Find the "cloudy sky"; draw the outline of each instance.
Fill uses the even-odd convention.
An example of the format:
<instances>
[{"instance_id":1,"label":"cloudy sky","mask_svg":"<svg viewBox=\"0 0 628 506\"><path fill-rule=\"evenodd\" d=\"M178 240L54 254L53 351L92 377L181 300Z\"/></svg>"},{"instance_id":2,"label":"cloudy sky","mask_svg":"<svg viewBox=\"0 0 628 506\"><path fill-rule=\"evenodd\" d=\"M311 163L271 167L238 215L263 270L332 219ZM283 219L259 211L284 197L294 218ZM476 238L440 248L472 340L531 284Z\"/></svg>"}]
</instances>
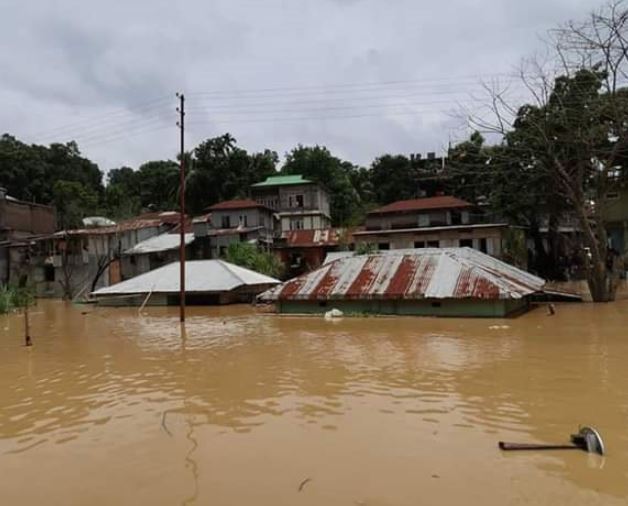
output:
<instances>
[{"instance_id":1,"label":"cloudy sky","mask_svg":"<svg viewBox=\"0 0 628 506\"><path fill-rule=\"evenodd\" d=\"M558 23L582 17L602 4L597 0L188 0L179 2L156 0L97 1L91 0L0 0L0 130L32 143L65 142L75 138L82 152L105 170L122 165L136 166L149 159L173 158L178 149L175 91L186 94L187 147L228 131L248 150L274 149L282 154L299 143L327 145L338 156L366 165L379 154L439 152L466 133L457 112L481 96L481 81L510 85L515 97L519 91L511 75L522 59L542 49L541 36Z\"/></svg>"}]
</instances>

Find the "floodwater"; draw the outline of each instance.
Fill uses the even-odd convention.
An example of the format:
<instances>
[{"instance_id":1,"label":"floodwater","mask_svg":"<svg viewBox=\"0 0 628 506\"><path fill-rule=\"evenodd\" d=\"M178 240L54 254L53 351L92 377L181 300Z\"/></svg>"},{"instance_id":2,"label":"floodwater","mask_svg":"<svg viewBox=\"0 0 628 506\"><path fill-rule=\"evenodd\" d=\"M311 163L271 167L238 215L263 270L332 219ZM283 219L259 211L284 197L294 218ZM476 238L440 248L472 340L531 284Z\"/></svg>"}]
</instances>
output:
<instances>
[{"instance_id":1,"label":"floodwater","mask_svg":"<svg viewBox=\"0 0 628 506\"><path fill-rule=\"evenodd\" d=\"M573 505L624 505L628 496L628 299L609 304L558 305L553 317L543 307L515 319L346 318L338 321L259 314L249 307L191 308L183 336L175 308L111 309L41 300L30 316L34 347L22 347L22 316L0 316L0 504L5 505L351 505ZM497 441L566 443L579 424L594 424L603 435L609 451L605 458L576 451L500 453Z\"/></svg>"}]
</instances>

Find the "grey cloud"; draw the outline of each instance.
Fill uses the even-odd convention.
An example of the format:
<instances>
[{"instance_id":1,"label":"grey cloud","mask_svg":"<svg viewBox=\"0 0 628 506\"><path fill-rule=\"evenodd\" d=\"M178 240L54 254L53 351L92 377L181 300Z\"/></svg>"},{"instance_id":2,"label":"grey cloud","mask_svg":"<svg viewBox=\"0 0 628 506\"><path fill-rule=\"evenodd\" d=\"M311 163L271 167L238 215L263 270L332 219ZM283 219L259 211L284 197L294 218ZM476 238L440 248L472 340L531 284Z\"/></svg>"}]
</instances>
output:
<instances>
[{"instance_id":1,"label":"grey cloud","mask_svg":"<svg viewBox=\"0 0 628 506\"><path fill-rule=\"evenodd\" d=\"M247 1L226 0L173 2L162 0L95 2L60 0L56 2L5 0L0 18L0 73L0 131L8 131L32 143L77 138L84 153L105 168L126 164L135 166L147 159L175 156L178 134L174 125L175 90L188 92L190 147L204 138L229 131L249 150L271 148L283 154L299 142L325 144L339 155L366 166L376 156L386 152L422 152L443 149L451 136L458 138L463 134L450 113L477 88L477 80L466 77L510 72L521 59L540 48L539 36L557 23L582 16L600 4L597 0L452 0L441 2L357 0ZM382 85L376 94L357 87L354 94L312 93L312 87L352 83L360 84L415 81L415 84ZM228 92L288 87L302 94L260 93L246 100L240 95L202 95L213 90ZM136 106L158 97L165 99L142 108Z\"/></svg>"}]
</instances>

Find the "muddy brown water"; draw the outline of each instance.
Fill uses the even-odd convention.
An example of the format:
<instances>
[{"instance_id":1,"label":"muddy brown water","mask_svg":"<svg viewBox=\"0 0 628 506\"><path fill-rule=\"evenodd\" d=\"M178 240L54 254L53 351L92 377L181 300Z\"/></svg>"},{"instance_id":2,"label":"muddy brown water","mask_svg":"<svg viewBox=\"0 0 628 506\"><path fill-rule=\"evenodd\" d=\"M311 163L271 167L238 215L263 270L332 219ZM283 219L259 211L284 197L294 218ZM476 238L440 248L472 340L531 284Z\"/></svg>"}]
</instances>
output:
<instances>
[{"instance_id":1,"label":"muddy brown water","mask_svg":"<svg viewBox=\"0 0 628 506\"><path fill-rule=\"evenodd\" d=\"M147 308L140 317L136 308L110 309L41 300L31 313L33 348L22 347L22 316L0 316L0 505L175 505L182 504L243 505L376 505L459 504L624 505L628 496L628 299L610 304L558 305L555 317L541 308L515 319L345 318L339 321L258 314L251 307L191 308L184 333L179 325L176 308ZM606 458L575 451L500 453L497 440L521 442L566 442L579 423L596 425L609 447Z\"/></svg>"}]
</instances>

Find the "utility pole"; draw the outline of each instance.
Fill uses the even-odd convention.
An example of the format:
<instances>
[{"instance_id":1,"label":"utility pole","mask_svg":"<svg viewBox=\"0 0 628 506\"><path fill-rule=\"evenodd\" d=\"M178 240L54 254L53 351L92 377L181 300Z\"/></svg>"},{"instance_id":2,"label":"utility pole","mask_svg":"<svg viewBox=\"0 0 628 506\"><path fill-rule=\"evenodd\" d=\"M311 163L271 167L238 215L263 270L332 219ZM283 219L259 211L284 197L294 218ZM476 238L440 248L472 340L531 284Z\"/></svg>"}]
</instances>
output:
<instances>
[{"instance_id":1,"label":"utility pole","mask_svg":"<svg viewBox=\"0 0 628 506\"><path fill-rule=\"evenodd\" d=\"M176 111L179 113L179 120L177 124L180 131L180 222L180 245L179 249L180 265L180 321L185 322L185 229L185 161L184 138L185 98L183 94L177 93L180 104Z\"/></svg>"}]
</instances>

